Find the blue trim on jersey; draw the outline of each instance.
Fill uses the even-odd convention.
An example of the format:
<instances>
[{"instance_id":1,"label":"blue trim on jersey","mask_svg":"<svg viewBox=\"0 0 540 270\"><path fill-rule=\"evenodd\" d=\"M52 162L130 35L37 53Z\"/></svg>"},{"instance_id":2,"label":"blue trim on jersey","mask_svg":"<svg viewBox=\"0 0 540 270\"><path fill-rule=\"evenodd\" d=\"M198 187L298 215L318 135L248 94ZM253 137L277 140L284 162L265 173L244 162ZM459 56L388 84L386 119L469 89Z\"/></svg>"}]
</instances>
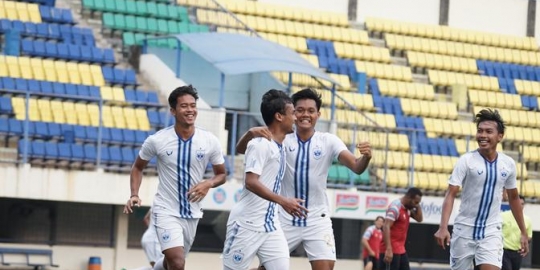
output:
<instances>
[{"instance_id":1,"label":"blue trim on jersey","mask_svg":"<svg viewBox=\"0 0 540 270\"><path fill-rule=\"evenodd\" d=\"M475 220L475 224L473 232L473 240L479 240L485 238L485 230L486 224L490 211L493 200L494 193L497 181L497 165L496 161L492 162L485 160L486 175L486 179L484 183L482 195L477 216Z\"/></svg>"},{"instance_id":2,"label":"blue trim on jersey","mask_svg":"<svg viewBox=\"0 0 540 270\"><path fill-rule=\"evenodd\" d=\"M303 199L304 201L303 206L307 208L308 207L309 183L308 179L309 177L309 152L310 148L311 140L306 141L304 142L298 139L299 148L295 165L295 177L294 181L295 189L295 198ZM303 227L307 226L307 219L293 216L292 225L297 226Z\"/></svg>"},{"instance_id":3,"label":"blue trim on jersey","mask_svg":"<svg viewBox=\"0 0 540 270\"><path fill-rule=\"evenodd\" d=\"M283 178L285 170L285 164L286 164L284 152L281 145L276 143L278 145L280 152L280 168L276 177L272 191L277 194L279 194L281 189L281 185ZM271 232L276 230L274 222L276 203L274 202L269 202L267 209L267 212L265 216L265 222L264 226L266 232Z\"/></svg>"},{"instance_id":4,"label":"blue trim on jersey","mask_svg":"<svg viewBox=\"0 0 540 270\"><path fill-rule=\"evenodd\" d=\"M187 140L184 140L179 137L179 142L178 140L179 148L178 169L179 179L178 183L179 187L180 216L182 218L193 218L191 207L187 193L189 191L191 182L190 170L191 162L191 148L192 142L191 138Z\"/></svg>"}]
</instances>

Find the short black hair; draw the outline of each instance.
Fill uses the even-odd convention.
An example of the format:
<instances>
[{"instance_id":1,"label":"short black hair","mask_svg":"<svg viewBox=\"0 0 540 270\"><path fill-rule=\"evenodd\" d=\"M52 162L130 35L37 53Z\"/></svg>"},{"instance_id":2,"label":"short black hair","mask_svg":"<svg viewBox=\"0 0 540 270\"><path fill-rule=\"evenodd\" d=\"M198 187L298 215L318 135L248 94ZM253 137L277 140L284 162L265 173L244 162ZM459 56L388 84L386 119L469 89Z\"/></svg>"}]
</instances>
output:
<instances>
[{"instance_id":1,"label":"short black hair","mask_svg":"<svg viewBox=\"0 0 540 270\"><path fill-rule=\"evenodd\" d=\"M271 125L274 120L274 116L276 113L285 114L285 109L287 104L292 104L291 98L283 91L277 90L272 88L263 95L260 107L260 111L262 115L264 121L267 126Z\"/></svg>"},{"instance_id":2,"label":"short black hair","mask_svg":"<svg viewBox=\"0 0 540 270\"><path fill-rule=\"evenodd\" d=\"M193 96L196 101L199 99L198 92L197 94L197 89L195 88L191 85L184 85L186 86L181 86L173 90L169 96L168 99L169 106L174 109L175 107L176 109L177 101L178 97L180 97L184 95L189 95Z\"/></svg>"},{"instance_id":3,"label":"short black hair","mask_svg":"<svg viewBox=\"0 0 540 270\"><path fill-rule=\"evenodd\" d=\"M505 130L505 124L501 116L498 111L499 110L494 110L487 108L489 109L483 109L475 115L475 122L478 128L478 126L481 122L488 121L493 121L497 123L497 129L499 133L504 134Z\"/></svg>"},{"instance_id":4,"label":"short black hair","mask_svg":"<svg viewBox=\"0 0 540 270\"><path fill-rule=\"evenodd\" d=\"M422 197L423 196L422 192L419 188L413 187L410 187L406 193L406 196L410 198L414 198L414 197L418 196Z\"/></svg>"},{"instance_id":5,"label":"short black hair","mask_svg":"<svg viewBox=\"0 0 540 270\"><path fill-rule=\"evenodd\" d=\"M293 94L292 97L293 105L296 106L296 105L299 100L306 99L310 99L315 101L317 109L319 112L322 104L322 99L321 94L314 90L310 88L305 88Z\"/></svg>"},{"instance_id":6,"label":"short black hair","mask_svg":"<svg viewBox=\"0 0 540 270\"><path fill-rule=\"evenodd\" d=\"M377 216L375 220L376 221L380 219L382 219L384 222L385 218L382 216Z\"/></svg>"}]
</instances>

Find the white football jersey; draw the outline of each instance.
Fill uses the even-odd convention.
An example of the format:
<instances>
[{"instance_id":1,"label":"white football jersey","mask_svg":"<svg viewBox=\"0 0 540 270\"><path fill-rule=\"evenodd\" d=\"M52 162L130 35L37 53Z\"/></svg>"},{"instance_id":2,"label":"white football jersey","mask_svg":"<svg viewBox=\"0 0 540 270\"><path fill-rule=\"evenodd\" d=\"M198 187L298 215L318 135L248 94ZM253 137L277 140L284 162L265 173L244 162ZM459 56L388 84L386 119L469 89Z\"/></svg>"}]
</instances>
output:
<instances>
[{"instance_id":1,"label":"white football jersey","mask_svg":"<svg viewBox=\"0 0 540 270\"><path fill-rule=\"evenodd\" d=\"M348 150L345 144L336 136L330 133L318 132L316 131L310 139L304 142L299 139L296 133L288 134L285 139L283 144L286 151L287 167L283 183L282 195L286 197L296 198L304 200L303 206L308 209L307 218L302 218L294 217L284 211L280 211L281 222L290 224L294 226L304 227L324 222L324 217L329 217L329 204L326 192L328 173L333 162L339 155L343 151Z\"/></svg>"},{"instance_id":2,"label":"white football jersey","mask_svg":"<svg viewBox=\"0 0 540 270\"><path fill-rule=\"evenodd\" d=\"M200 128L196 128L194 135L188 140L181 139L176 133L173 126L161 130L146 139L139 153L140 158L148 161L157 155L157 169L159 182L152 209L153 213L166 214L183 218L201 218L203 214L200 203L193 203L189 202L187 194L190 188L202 181L208 163L215 165L224 164L224 159L221 146L216 136L209 132Z\"/></svg>"},{"instance_id":3,"label":"white football jersey","mask_svg":"<svg viewBox=\"0 0 540 270\"><path fill-rule=\"evenodd\" d=\"M493 162L489 162L476 150L461 156L455 166L448 183L452 185L461 187L461 206L454 222L454 228L453 232L459 236L479 240L493 233L501 231L501 223L500 212L503 188L509 189L513 189L517 187L516 176L516 166L514 160L503 153L499 152L497 157Z\"/></svg>"},{"instance_id":4,"label":"white football jersey","mask_svg":"<svg viewBox=\"0 0 540 270\"><path fill-rule=\"evenodd\" d=\"M245 155L245 173L250 172L259 175L259 181L267 188L277 194L281 193L280 192L285 169L285 155L283 147L274 141L270 141L264 138L254 138L248 143ZM231 211L228 222L228 226L236 222L241 226L255 231L266 232L271 232L279 229L279 220L277 219L278 209L276 203L268 201L262 198L248 190L244 187L240 199Z\"/></svg>"}]
</instances>

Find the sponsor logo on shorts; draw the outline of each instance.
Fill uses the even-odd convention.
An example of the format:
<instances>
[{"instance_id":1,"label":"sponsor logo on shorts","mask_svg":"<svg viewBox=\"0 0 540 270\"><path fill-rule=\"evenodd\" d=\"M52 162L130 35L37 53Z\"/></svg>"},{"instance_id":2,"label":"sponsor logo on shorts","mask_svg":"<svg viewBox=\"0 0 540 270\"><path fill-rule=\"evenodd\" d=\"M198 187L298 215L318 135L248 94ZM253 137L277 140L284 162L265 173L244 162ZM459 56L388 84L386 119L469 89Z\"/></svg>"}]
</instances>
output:
<instances>
[{"instance_id":1,"label":"sponsor logo on shorts","mask_svg":"<svg viewBox=\"0 0 540 270\"><path fill-rule=\"evenodd\" d=\"M457 262L457 258L452 257L451 260L451 267L454 268Z\"/></svg>"},{"instance_id":2,"label":"sponsor logo on shorts","mask_svg":"<svg viewBox=\"0 0 540 270\"><path fill-rule=\"evenodd\" d=\"M171 239L170 233L168 231L164 231L161 237L163 242L166 243L170 241Z\"/></svg>"},{"instance_id":3,"label":"sponsor logo on shorts","mask_svg":"<svg viewBox=\"0 0 540 270\"><path fill-rule=\"evenodd\" d=\"M227 196L226 191L222 188L218 188L214 190L213 195L213 199L215 203L220 204L224 203L226 200Z\"/></svg>"},{"instance_id":4,"label":"sponsor logo on shorts","mask_svg":"<svg viewBox=\"0 0 540 270\"><path fill-rule=\"evenodd\" d=\"M237 250L233 252L232 259L234 263L238 264L242 262L244 257L244 254L240 251L242 250Z\"/></svg>"},{"instance_id":5,"label":"sponsor logo on shorts","mask_svg":"<svg viewBox=\"0 0 540 270\"><path fill-rule=\"evenodd\" d=\"M374 213L382 213L386 212L386 209L388 205L388 199L387 197L379 196L367 196L366 199L366 209L365 214Z\"/></svg>"},{"instance_id":6,"label":"sponsor logo on shorts","mask_svg":"<svg viewBox=\"0 0 540 270\"><path fill-rule=\"evenodd\" d=\"M358 209L359 207L359 195L357 194L337 194L336 197L336 212L343 210L349 211L353 211Z\"/></svg>"}]
</instances>

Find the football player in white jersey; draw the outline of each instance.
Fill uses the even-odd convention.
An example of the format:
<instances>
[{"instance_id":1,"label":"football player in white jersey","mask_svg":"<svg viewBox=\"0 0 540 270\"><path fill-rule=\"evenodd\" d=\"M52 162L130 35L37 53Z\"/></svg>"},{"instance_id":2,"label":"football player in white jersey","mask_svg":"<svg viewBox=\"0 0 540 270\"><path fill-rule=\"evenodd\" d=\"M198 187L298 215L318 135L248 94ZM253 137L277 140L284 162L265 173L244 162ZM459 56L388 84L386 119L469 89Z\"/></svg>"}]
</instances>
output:
<instances>
[{"instance_id":1,"label":"football player in white jersey","mask_svg":"<svg viewBox=\"0 0 540 270\"><path fill-rule=\"evenodd\" d=\"M297 217L289 214L285 211L280 211L280 220L288 242L290 251L294 251L301 243L304 247L313 270L332 270L336 259L335 248L335 243L326 190L328 171L335 159L357 174L361 174L367 167L371 158L371 150L369 142L361 142L357 146L362 156L357 158L348 149L341 139L333 134L315 131L315 126L320 115L320 108L322 104L321 95L312 89L303 89L291 96L295 107L296 121L295 120L296 132L287 135L283 144L286 149L287 167L283 184L282 196L299 198L303 200L303 206L310 210L306 217ZM244 153L246 143L254 137L262 137L271 138L271 134L263 127L256 127L250 129L240 140L237 145L237 152Z\"/></svg>"},{"instance_id":2,"label":"football player in white jersey","mask_svg":"<svg viewBox=\"0 0 540 270\"><path fill-rule=\"evenodd\" d=\"M300 217L305 215L308 210L299 204L301 200L280 195L281 186L285 170L285 148L283 144L286 134L293 132L293 124L295 119L294 110L291 99L285 92L273 89L263 94L260 110L265 123L272 136L272 141L261 138L255 139L248 143L245 159L245 169L244 188L238 202L231 211L227 225L227 230L223 253L223 265L225 270L247 270L254 257L258 256L260 262L267 270L284 270L289 269L289 253L286 240L277 217L278 211L277 204L281 205L283 209L289 213Z\"/></svg>"},{"instance_id":3,"label":"football player in white jersey","mask_svg":"<svg viewBox=\"0 0 540 270\"><path fill-rule=\"evenodd\" d=\"M190 85L177 88L170 95L168 99L171 114L175 120L174 126L169 127L159 131L146 139L132 167L130 184L131 196L124 208L124 213L132 213L132 207L141 205L141 201L138 195L144 168L153 157L157 157L157 169L159 182L152 209L155 220L155 225L162 252L166 256L156 263L153 269L184 270L185 258L190 249L194 239L198 222L203 214L200 202L211 188L219 186L226 181L226 173L222 148L216 136L209 132L195 126L198 95L196 89ZM202 179L208 163L212 163L214 175L211 179Z\"/></svg>"},{"instance_id":4,"label":"football player in white jersey","mask_svg":"<svg viewBox=\"0 0 540 270\"><path fill-rule=\"evenodd\" d=\"M150 208L144 218L144 222L147 227L141 239L141 244L143 249L152 268L153 268L155 264L159 259L163 257L161 250L160 244L157 236L156 231L154 224L154 218L152 214L152 209Z\"/></svg>"},{"instance_id":5,"label":"football player in white jersey","mask_svg":"<svg viewBox=\"0 0 540 270\"><path fill-rule=\"evenodd\" d=\"M439 245L444 248L450 244L450 263L451 269L470 269L474 260L481 270L492 270L501 268L503 254L502 229L502 223L500 215L503 187L507 190L510 207L513 215L516 220L521 232L521 255L525 256L528 252L528 238L517 188L515 162L511 157L496 151L498 143L503 139L505 128L503 121L497 110L483 109L476 116L477 131L476 138L478 145L478 149L462 155L456 164L449 180L449 185L444 199L439 230L434 235ZM453 233L451 237L448 229L448 223L453 207L454 200L461 189L461 206L454 222Z\"/></svg>"}]
</instances>

